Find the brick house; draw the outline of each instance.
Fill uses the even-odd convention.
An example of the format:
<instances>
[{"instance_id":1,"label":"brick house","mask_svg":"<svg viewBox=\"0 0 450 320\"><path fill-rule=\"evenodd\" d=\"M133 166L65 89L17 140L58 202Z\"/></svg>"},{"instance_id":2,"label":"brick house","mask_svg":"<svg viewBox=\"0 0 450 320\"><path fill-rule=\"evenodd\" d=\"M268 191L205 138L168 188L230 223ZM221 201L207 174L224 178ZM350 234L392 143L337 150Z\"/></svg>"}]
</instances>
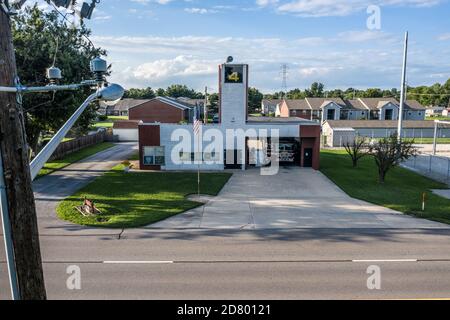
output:
<instances>
[{"instance_id":1,"label":"brick house","mask_svg":"<svg viewBox=\"0 0 450 320\"><path fill-rule=\"evenodd\" d=\"M155 98L136 105L129 109L129 120L140 121L147 123L180 123L184 122L189 123L193 121L195 105L190 104L173 98L165 97L157 97Z\"/></svg>"},{"instance_id":2,"label":"brick house","mask_svg":"<svg viewBox=\"0 0 450 320\"><path fill-rule=\"evenodd\" d=\"M114 105L106 107L106 115L109 116L128 116L129 110L129 109L147 102L150 100L132 99L123 99Z\"/></svg>"}]
</instances>

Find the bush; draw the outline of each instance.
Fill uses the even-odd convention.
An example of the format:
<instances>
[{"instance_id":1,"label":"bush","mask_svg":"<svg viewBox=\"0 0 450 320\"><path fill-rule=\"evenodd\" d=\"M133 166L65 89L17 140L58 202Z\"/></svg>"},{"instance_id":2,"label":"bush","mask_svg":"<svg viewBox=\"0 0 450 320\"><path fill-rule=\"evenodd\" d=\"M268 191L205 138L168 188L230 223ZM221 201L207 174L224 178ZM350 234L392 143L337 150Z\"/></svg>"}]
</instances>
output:
<instances>
[{"instance_id":1,"label":"bush","mask_svg":"<svg viewBox=\"0 0 450 320\"><path fill-rule=\"evenodd\" d=\"M102 121L101 122L109 120L107 119L109 118L105 115L99 115L98 117L98 121Z\"/></svg>"}]
</instances>

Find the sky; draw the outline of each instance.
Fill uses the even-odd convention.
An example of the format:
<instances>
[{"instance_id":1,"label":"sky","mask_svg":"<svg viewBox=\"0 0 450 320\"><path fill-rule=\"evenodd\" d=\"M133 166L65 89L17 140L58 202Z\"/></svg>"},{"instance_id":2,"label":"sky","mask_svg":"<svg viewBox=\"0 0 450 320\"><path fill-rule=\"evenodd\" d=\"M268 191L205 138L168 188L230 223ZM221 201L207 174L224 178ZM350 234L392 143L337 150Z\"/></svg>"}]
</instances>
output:
<instances>
[{"instance_id":1,"label":"sky","mask_svg":"<svg viewBox=\"0 0 450 320\"><path fill-rule=\"evenodd\" d=\"M126 87L166 87L173 83L185 84L198 90L208 86L210 91L217 91L218 65L224 62L229 55L233 56L236 62L250 64L250 85L267 93L282 90L281 65L288 64L287 89L309 87L312 82L318 81L325 84L326 89L335 89L380 87L389 89L400 87L404 36L405 31L409 31L408 84L412 86L427 85L445 81L450 78L450 0L173 0L102 0L97 6L92 19L86 22L91 31L94 44L109 51L107 59L114 66L111 81L119 83Z\"/></svg>"}]
</instances>

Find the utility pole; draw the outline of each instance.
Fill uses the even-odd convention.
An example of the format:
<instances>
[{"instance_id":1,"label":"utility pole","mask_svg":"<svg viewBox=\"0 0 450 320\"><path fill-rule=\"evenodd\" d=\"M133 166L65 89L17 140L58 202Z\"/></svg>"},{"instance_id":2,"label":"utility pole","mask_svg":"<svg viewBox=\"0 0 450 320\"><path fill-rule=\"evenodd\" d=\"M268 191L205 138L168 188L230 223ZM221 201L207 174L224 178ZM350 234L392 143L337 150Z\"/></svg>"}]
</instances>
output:
<instances>
[{"instance_id":1,"label":"utility pole","mask_svg":"<svg viewBox=\"0 0 450 320\"><path fill-rule=\"evenodd\" d=\"M3 169L0 173L3 177L4 183L3 189L6 200L2 213L9 215L2 221L8 221L11 226L3 226L5 230L11 230L10 238L12 242L13 251L9 250L13 255L14 261L10 262L10 266L14 268L10 282L17 284L18 292L12 298L26 300L45 300L46 296L39 239L36 210L32 188L24 121L24 116L19 94L0 92L0 154L2 161ZM17 72L9 17L4 11L0 9L0 86L16 86Z\"/></svg>"},{"instance_id":2,"label":"utility pole","mask_svg":"<svg viewBox=\"0 0 450 320\"><path fill-rule=\"evenodd\" d=\"M208 88L209 87L205 86L205 92L204 109L204 124L207 125L208 123L208 106L207 108L208 100Z\"/></svg>"},{"instance_id":3,"label":"utility pole","mask_svg":"<svg viewBox=\"0 0 450 320\"><path fill-rule=\"evenodd\" d=\"M408 32L406 32L405 35L404 53L403 62L402 76L401 91L400 101L398 121L398 139L400 142L402 138L403 124L403 119L404 105L406 98L406 72L407 66L408 44Z\"/></svg>"}]
</instances>

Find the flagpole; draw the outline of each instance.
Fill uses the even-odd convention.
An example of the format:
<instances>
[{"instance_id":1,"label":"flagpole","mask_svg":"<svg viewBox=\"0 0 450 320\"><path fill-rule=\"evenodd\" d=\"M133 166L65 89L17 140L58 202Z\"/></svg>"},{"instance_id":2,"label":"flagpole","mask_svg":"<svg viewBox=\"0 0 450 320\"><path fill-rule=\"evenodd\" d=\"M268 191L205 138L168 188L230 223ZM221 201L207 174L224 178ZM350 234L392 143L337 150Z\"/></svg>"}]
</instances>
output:
<instances>
[{"instance_id":1,"label":"flagpole","mask_svg":"<svg viewBox=\"0 0 450 320\"><path fill-rule=\"evenodd\" d=\"M200 161L198 164L198 197L200 197ZM201 130L200 128L198 135L198 144L200 150L200 130Z\"/></svg>"},{"instance_id":2,"label":"flagpole","mask_svg":"<svg viewBox=\"0 0 450 320\"><path fill-rule=\"evenodd\" d=\"M197 156L197 160L195 160L196 157L194 156L194 161L197 161L197 170L198 168L197 177L197 193L199 198L200 196L200 164L203 159L203 155L201 151L202 148L200 146L201 141L200 138L202 130L202 127L198 117L198 110L196 106L195 111L195 115L193 127L194 135L197 135L197 148L196 153L201 156L201 161Z\"/></svg>"}]
</instances>

